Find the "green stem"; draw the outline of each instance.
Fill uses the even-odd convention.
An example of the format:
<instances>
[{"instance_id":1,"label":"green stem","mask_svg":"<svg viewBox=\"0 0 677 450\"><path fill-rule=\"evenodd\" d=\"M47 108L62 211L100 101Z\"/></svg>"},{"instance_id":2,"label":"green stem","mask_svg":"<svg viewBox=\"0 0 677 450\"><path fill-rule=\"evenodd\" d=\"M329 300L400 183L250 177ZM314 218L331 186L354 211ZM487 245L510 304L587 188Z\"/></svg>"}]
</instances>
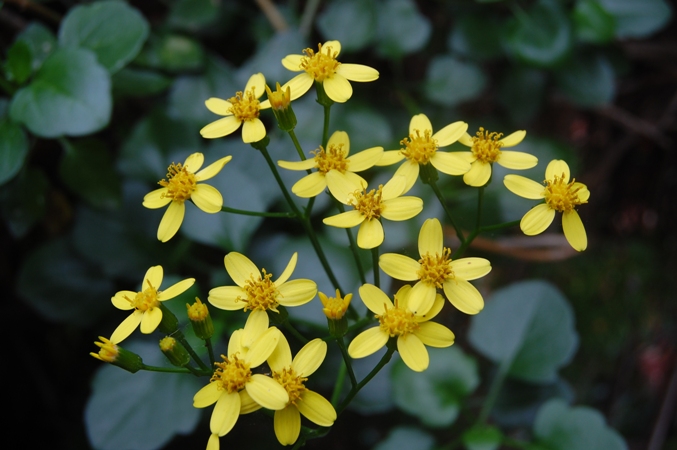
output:
<instances>
[{"instance_id":1,"label":"green stem","mask_svg":"<svg viewBox=\"0 0 677 450\"><path fill-rule=\"evenodd\" d=\"M286 212L259 212L253 211L243 210L222 206L221 210L224 212L242 215L263 217L276 218L295 218L297 214Z\"/></svg>"},{"instance_id":2,"label":"green stem","mask_svg":"<svg viewBox=\"0 0 677 450\"><path fill-rule=\"evenodd\" d=\"M486 424L489 415L497 399L504 381L507 375L513 360L512 358L507 358L499 364L498 371L493 379L488 393L483 404L477 420L476 425L482 425Z\"/></svg>"},{"instance_id":3,"label":"green stem","mask_svg":"<svg viewBox=\"0 0 677 450\"><path fill-rule=\"evenodd\" d=\"M302 161L307 159L301 147L299 142L293 129L288 132L288 133L294 144L298 154L300 154L299 155Z\"/></svg>"},{"instance_id":4,"label":"green stem","mask_svg":"<svg viewBox=\"0 0 677 450\"><path fill-rule=\"evenodd\" d=\"M520 219L515 221L507 222L495 225L481 227L475 230L469 234L465 240L461 244L457 250L452 254L452 259L456 259L462 256L468 247L479 234L486 232L494 231L514 226L520 224Z\"/></svg>"},{"instance_id":5,"label":"green stem","mask_svg":"<svg viewBox=\"0 0 677 450\"><path fill-rule=\"evenodd\" d=\"M389 345L388 349L382 358L379 362L365 378L353 388L350 391L339 407L337 409L338 416L349 404L355 396L390 360L395 350L394 346Z\"/></svg>"},{"instance_id":6,"label":"green stem","mask_svg":"<svg viewBox=\"0 0 677 450\"><path fill-rule=\"evenodd\" d=\"M347 370L351 383L353 389L358 385L350 360L350 357L347 350L343 337L335 338L341 352L344 362L347 368Z\"/></svg>"},{"instance_id":7,"label":"green stem","mask_svg":"<svg viewBox=\"0 0 677 450\"><path fill-rule=\"evenodd\" d=\"M344 359L340 365L331 399L332 406L336 406L338 402L338 399L341 393L347 372L347 367Z\"/></svg>"},{"instance_id":8,"label":"green stem","mask_svg":"<svg viewBox=\"0 0 677 450\"><path fill-rule=\"evenodd\" d=\"M156 372L173 373L191 373L190 369L185 368L169 367L165 367L151 366L144 364L142 364L141 370ZM208 374L200 373L200 377Z\"/></svg>"},{"instance_id":9,"label":"green stem","mask_svg":"<svg viewBox=\"0 0 677 450\"><path fill-rule=\"evenodd\" d=\"M481 225L481 221L483 205L484 192L485 188L484 186L483 186L479 188L478 193L478 204L477 211L476 230L479 230Z\"/></svg>"},{"instance_id":10,"label":"green stem","mask_svg":"<svg viewBox=\"0 0 677 450\"><path fill-rule=\"evenodd\" d=\"M297 330L295 328L287 318L284 322L283 324L284 328L288 331L295 337L303 344L305 344L309 342L309 340L305 337Z\"/></svg>"},{"instance_id":11,"label":"green stem","mask_svg":"<svg viewBox=\"0 0 677 450\"><path fill-rule=\"evenodd\" d=\"M367 317L361 319L352 325L347 328L346 333L347 334L360 329L374 321L373 313L371 313L368 309L367 313Z\"/></svg>"},{"instance_id":12,"label":"green stem","mask_svg":"<svg viewBox=\"0 0 677 450\"><path fill-rule=\"evenodd\" d=\"M379 288L380 288L380 278L379 263L378 265L379 259L379 247L376 247L371 250L372 257L372 261L374 278L374 285Z\"/></svg>"},{"instance_id":13,"label":"green stem","mask_svg":"<svg viewBox=\"0 0 677 450\"><path fill-rule=\"evenodd\" d=\"M198 364L201 370L205 371L209 371L210 369L201 359L196 353L183 334L180 330L177 330L172 336L182 344L186 349L191 356L194 361Z\"/></svg>"},{"instance_id":14,"label":"green stem","mask_svg":"<svg viewBox=\"0 0 677 450\"><path fill-rule=\"evenodd\" d=\"M438 187L435 181L431 181L429 184L442 206L451 224L454 228L461 243L464 243L465 239L463 232L454 220L449 209L445 199Z\"/></svg>"},{"instance_id":15,"label":"green stem","mask_svg":"<svg viewBox=\"0 0 677 450\"><path fill-rule=\"evenodd\" d=\"M331 105L323 105L324 107L324 119L323 132L322 145L326 150L328 139L329 125L330 117L330 113Z\"/></svg>"},{"instance_id":16,"label":"green stem","mask_svg":"<svg viewBox=\"0 0 677 450\"><path fill-rule=\"evenodd\" d=\"M212 345L211 340L211 338L207 338L205 341L205 346L207 347L211 366L213 367L215 363L215 359Z\"/></svg>"},{"instance_id":17,"label":"green stem","mask_svg":"<svg viewBox=\"0 0 677 450\"><path fill-rule=\"evenodd\" d=\"M185 368L189 370L191 373L197 377L201 377L202 376L202 372L195 368L189 365L186 365Z\"/></svg>"}]
</instances>

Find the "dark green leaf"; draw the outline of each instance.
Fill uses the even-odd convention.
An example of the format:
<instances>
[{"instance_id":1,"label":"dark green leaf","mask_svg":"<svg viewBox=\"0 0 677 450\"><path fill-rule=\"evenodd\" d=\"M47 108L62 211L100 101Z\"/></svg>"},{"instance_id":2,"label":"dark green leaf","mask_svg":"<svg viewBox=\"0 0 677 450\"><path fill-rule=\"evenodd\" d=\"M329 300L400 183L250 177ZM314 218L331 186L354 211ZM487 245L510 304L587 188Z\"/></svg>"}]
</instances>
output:
<instances>
[{"instance_id":1,"label":"dark green leaf","mask_svg":"<svg viewBox=\"0 0 677 450\"><path fill-rule=\"evenodd\" d=\"M615 18L616 25L615 36L622 39L629 38L644 38L663 28L670 20L672 13L668 4L663 0L598 0L605 10Z\"/></svg>"},{"instance_id":2,"label":"dark green leaf","mask_svg":"<svg viewBox=\"0 0 677 450\"><path fill-rule=\"evenodd\" d=\"M499 448L503 438L501 431L497 428L490 426L477 426L466 431L463 435L462 440L466 450L495 450Z\"/></svg>"},{"instance_id":3,"label":"dark green leaf","mask_svg":"<svg viewBox=\"0 0 677 450\"><path fill-rule=\"evenodd\" d=\"M543 71L522 66L512 66L505 73L499 88L498 100L505 110L507 115L517 124L524 124L528 122L536 116L540 109L543 101L547 79Z\"/></svg>"},{"instance_id":4,"label":"dark green leaf","mask_svg":"<svg viewBox=\"0 0 677 450\"><path fill-rule=\"evenodd\" d=\"M348 1L334 1L329 4L318 17L317 22L319 30L326 39L337 40L341 42L342 52L357 51L367 46L375 38L376 22L375 4L373 0L350 0Z\"/></svg>"},{"instance_id":5,"label":"dark green leaf","mask_svg":"<svg viewBox=\"0 0 677 450\"><path fill-rule=\"evenodd\" d=\"M570 361L578 344L578 336L574 327L574 318L570 306L560 292L549 283L542 281L523 281L494 292L482 313L473 317L468 337L474 348L495 363L509 365L508 375L524 380L543 383L554 380L559 369Z\"/></svg>"},{"instance_id":6,"label":"dark green leaf","mask_svg":"<svg viewBox=\"0 0 677 450\"><path fill-rule=\"evenodd\" d=\"M577 36L581 41L601 44L609 42L613 39L616 26L614 17L605 10L600 4L598 0L578 0L573 11L573 19L575 32Z\"/></svg>"},{"instance_id":7,"label":"dark green leaf","mask_svg":"<svg viewBox=\"0 0 677 450\"><path fill-rule=\"evenodd\" d=\"M585 53L577 55L555 73L555 77L558 86L568 99L579 106L588 107L598 106L611 103L615 92L615 76L611 65L607 58L601 53Z\"/></svg>"},{"instance_id":8,"label":"dark green leaf","mask_svg":"<svg viewBox=\"0 0 677 450\"><path fill-rule=\"evenodd\" d=\"M541 406L548 401L554 398L564 399L569 402L573 400L575 394L572 387L564 380L558 377L555 382L547 384L534 384L510 378L505 380L491 414L492 418L498 426L509 428L531 427Z\"/></svg>"},{"instance_id":9,"label":"dark green leaf","mask_svg":"<svg viewBox=\"0 0 677 450\"><path fill-rule=\"evenodd\" d=\"M563 60L571 50L573 40L569 21L560 4L555 0L540 0L526 13L519 14L509 29L506 38L506 43L510 51L518 58L526 63L539 67L550 67L554 66Z\"/></svg>"},{"instance_id":10,"label":"dark green leaf","mask_svg":"<svg viewBox=\"0 0 677 450\"><path fill-rule=\"evenodd\" d=\"M120 204L121 198L120 177L115 171L110 153L103 142L92 139L87 139L75 142L62 140L65 153L60 163L59 172L61 179L70 190L81 197L91 205L98 208L107 209L116 209Z\"/></svg>"},{"instance_id":11,"label":"dark green leaf","mask_svg":"<svg viewBox=\"0 0 677 450\"><path fill-rule=\"evenodd\" d=\"M405 55L419 50L425 46L432 32L432 27L429 20L419 12L415 3L410 0L385 0L378 6L376 50L380 55L393 59L400 59Z\"/></svg>"},{"instance_id":12,"label":"dark green leaf","mask_svg":"<svg viewBox=\"0 0 677 450\"><path fill-rule=\"evenodd\" d=\"M46 199L49 187L49 182L42 171L35 169L29 169L22 172L9 183L2 187L0 194L0 210L10 232L14 237L19 238L25 236L35 224L44 216L46 209Z\"/></svg>"},{"instance_id":13,"label":"dark green leaf","mask_svg":"<svg viewBox=\"0 0 677 450\"><path fill-rule=\"evenodd\" d=\"M534 425L534 432L538 444L552 450L568 450L572 449L581 450L626 450L627 446L622 437L614 430L606 425L603 415L599 411L586 407L571 407L561 400L551 400L540 409Z\"/></svg>"},{"instance_id":14,"label":"dark green leaf","mask_svg":"<svg viewBox=\"0 0 677 450\"><path fill-rule=\"evenodd\" d=\"M459 53L465 57L476 60L485 60L494 58L502 54L501 43L501 26L500 22L491 16L481 15L462 15L455 22L448 39L448 46L452 52Z\"/></svg>"},{"instance_id":15,"label":"dark green leaf","mask_svg":"<svg viewBox=\"0 0 677 450\"><path fill-rule=\"evenodd\" d=\"M59 32L59 41L62 46L86 48L92 50L97 56L99 63L113 73L122 68L138 54L149 34L149 25L143 16L136 10L124 2L116 1L101 1L87 5L80 5L71 9L62 22Z\"/></svg>"},{"instance_id":16,"label":"dark green leaf","mask_svg":"<svg viewBox=\"0 0 677 450\"><path fill-rule=\"evenodd\" d=\"M31 51L32 60L31 65L33 71L37 70L48 56L57 48L57 40L50 30L40 23L34 22L28 25L17 37L16 41L21 41L27 43Z\"/></svg>"},{"instance_id":17,"label":"dark green leaf","mask_svg":"<svg viewBox=\"0 0 677 450\"><path fill-rule=\"evenodd\" d=\"M142 65L153 68L176 72L195 70L203 66L205 58L205 54L203 49L199 42L188 37L176 34L165 34L161 36L151 35L146 45L135 61Z\"/></svg>"},{"instance_id":18,"label":"dark green leaf","mask_svg":"<svg viewBox=\"0 0 677 450\"><path fill-rule=\"evenodd\" d=\"M113 87L113 94L122 96L139 97L153 95L161 92L168 88L172 83L172 79L160 73L151 70L137 69L126 67L119 71L112 77Z\"/></svg>"},{"instance_id":19,"label":"dark green leaf","mask_svg":"<svg viewBox=\"0 0 677 450\"><path fill-rule=\"evenodd\" d=\"M21 40L17 40L10 48L7 53L7 60L5 66L10 79L22 85L29 77L32 71L32 54L29 44Z\"/></svg>"},{"instance_id":20,"label":"dark green leaf","mask_svg":"<svg viewBox=\"0 0 677 450\"><path fill-rule=\"evenodd\" d=\"M429 348L430 364L427 370L421 373L415 372L410 369L400 360L395 363L391 372L394 401L399 408L419 418L428 427L447 427L455 421L463 403L464 398L473 391L479 384L479 377L476 362L472 357L466 356L458 347L450 347L445 349Z\"/></svg>"},{"instance_id":21,"label":"dark green leaf","mask_svg":"<svg viewBox=\"0 0 677 450\"><path fill-rule=\"evenodd\" d=\"M419 428L407 427L397 427L389 432L387 437L372 449L375 450L399 450L404 449L431 450L434 448L435 441L434 437Z\"/></svg>"},{"instance_id":22,"label":"dark green leaf","mask_svg":"<svg viewBox=\"0 0 677 450\"><path fill-rule=\"evenodd\" d=\"M425 92L426 97L431 101L444 106L452 106L475 98L480 95L486 85L487 79L480 67L473 63L465 62L450 56L436 56L431 62L426 75Z\"/></svg>"},{"instance_id":23,"label":"dark green leaf","mask_svg":"<svg viewBox=\"0 0 677 450\"><path fill-rule=\"evenodd\" d=\"M17 285L18 294L22 297L47 320L85 326L92 324L111 308L110 298L113 293L113 284L94 267L84 261L75 253L67 239L61 238L49 242L28 255L19 270Z\"/></svg>"},{"instance_id":24,"label":"dark green leaf","mask_svg":"<svg viewBox=\"0 0 677 450\"><path fill-rule=\"evenodd\" d=\"M132 374L112 365L104 365L96 374L92 382L92 393L85 408L85 423L89 439L93 447L99 450L115 450L131 448L138 450L151 450L162 448L174 435L189 433L196 427L202 410L192 407L192 399L196 392L208 382L207 378L199 379L190 375L176 375L142 371ZM146 341L130 340L123 343L123 348L141 355L146 364L160 366L170 366L159 350L156 341Z\"/></svg>"},{"instance_id":25,"label":"dark green leaf","mask_svg":"<svg viewBox=\"0 0 677 450\"><path fill-rule=\"evenodd\" d=\"M110 118L112 105L109 76L106 70L98 64L93 53L83 49L68 49L62 48L51 54L45 61L31 83L18 91L13 99L10 109L12 119L23 124L33 133L39 136L51 138L63 135L78 136L95 132L107 125Z\"/></svg>"},{"instance_id":26,"label":"dark green leaf","mask_svg":"<svg viewBox=\"0 0 677 450\"><path fill-rule=\"evenodd\" d=\"M0 119L0 185L5 183L16 175L23 166L26 157L28 153L28 141L22 128L18 125L6 119Z\"/></svg>"},{"instance_id":27,"label":"dark green leaf","mask_svg":"<svg viewBox=\"0 0 677 450\"><path fill-rule=\"evenodd\" d=\"M177 0L172 6L167 22L172 27L183 30L197 32L214 21L218 16L220 2L216 2L212 0Z\"/></svg>"}]
</instances>

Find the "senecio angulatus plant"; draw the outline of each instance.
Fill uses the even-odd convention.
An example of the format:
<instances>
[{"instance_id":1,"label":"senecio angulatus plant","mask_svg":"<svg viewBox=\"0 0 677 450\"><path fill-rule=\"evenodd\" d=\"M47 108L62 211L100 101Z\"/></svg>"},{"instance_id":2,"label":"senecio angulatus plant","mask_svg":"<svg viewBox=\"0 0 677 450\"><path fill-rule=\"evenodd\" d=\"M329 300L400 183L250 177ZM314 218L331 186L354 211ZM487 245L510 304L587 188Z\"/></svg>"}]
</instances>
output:
<instances>
[{"instance_id":1,"label":"senecio angulatus plant","mask_svg":"<svg viewBox=\"0 0 677 450\"><path fill-rule=\"evenodd\" d=\"M146 208L167 208L158 227L157 238L164 243L172 239L182 225L187 200L208 214L252 214L276 220L294 220L306 234L336 292L320 293L315 280L293 277L299 254L281 255L289 260L283 272L272 274L241 253L229 252L223 262L233 285L211 287L206 304L199 299L186 307L195 336L206 344L209 361L200 357L179 328L176 316L162 303L187 291L195 281L192 277L164 287L162 265L149 267L138 290L117 291L111 298L114 307L131 312L112 333L95 344L101 349L92 356L132 372L157 370L204 377L204 386L194 394L193 408L212 408L206 449L219 449L220 439L236 426L239 416L262 409L270 411L274 433L281 445L302 446L308 439L324 436L355 397L397 352L408 369L423 373L430 365L429 347L445 348L454 345L455 333L434 319L447 307L450 314L482 314L485 299L472 282L487 275L492 269L489 259L467 255L471 242L480 234L518 226L528 237L542 233L561 212L563 233L571 247L580 252L587 248L587 236L577 209L590 199L586 185L574 179L566 162L555 159L548 164L542 182L514 174L505 175L503 185L514 194L538 202L519 221L482 225L483 192L491 181L494 163L513 171L534 168L539 160L529 153L511 150L527 138L524 129L506 135L481 128L472 135L465 121L434 125L424 113L413 115L398 149L385 150L377 141L368 149L353 149L347 132L328 128L331 107L350 100L354 83L376 82L380 73L369 66L339 61L341 43L329 41L299 53L280 57L284 67L299 74L285 84L267 85L263 73L252 74L244 88L226 99L210 98L205 101L208 110L223 117L203 127L199 133L206 139L217 139L241 131L242 140L260 153L240 156L253 160L262 156L291 210L286 214L236 210L225 206L221 193L205 181L228 172L229 155L206 164L202 153L187 154L184 163L171 163L159 187L142 198ZM425 217L418 235L418 258L396 253L380 253L380 248L387 239L382 221L408 221L423 212L423 199L408 193L418 181L429 187L445 213L442 217ZM344 228L362 284L356 292L367 313L359 314L353 299L355 292L343 291L336 268L330 264L317 233L318 226ZM325 117L321 145L309 152L301 148L295 133L297 123L292 103L313 88ZM476 228L463 231L437 183L440 171L444 176L462 177L464 189L477 191ZM143 333L163 332L160 348L175 368L147 366L139 356L123 348L124 341L138 329ZM342 359L331 400L305 386L308 380L320 368L330 348L338 350ZM300 332L286 310L314 301L327 317L326 333L312 337ZM275 161L268 150L269 139L261 114L271 114L279 127L288 134L299 155L297 161ZM226 349L214 350L214 328L208 307L246 316L245 326L229 335ZM318 195L331 195L337 213L310 223L314 202ZM352 361L375 353L385 347L385 354L364 378L358 381ZM387 182L370 186L365 175L372 168L398 164ZM302 172L302 176L289 188L281 179L279 169ZM379 270L398 281L396 293L382 289ZM360 253L366 250L371 254L373 273L364 273ZM459 241L455 249L446 243L443 223ZM444 149L456 142L470 148L466 151L448 151ZM303 345L293 356L288 337ZM304 208L297 207L293 194L307 202ZM302 415L313 425L301 427ZM348 378L349 390L341 389Z\"/></svg>"}]
</instances>

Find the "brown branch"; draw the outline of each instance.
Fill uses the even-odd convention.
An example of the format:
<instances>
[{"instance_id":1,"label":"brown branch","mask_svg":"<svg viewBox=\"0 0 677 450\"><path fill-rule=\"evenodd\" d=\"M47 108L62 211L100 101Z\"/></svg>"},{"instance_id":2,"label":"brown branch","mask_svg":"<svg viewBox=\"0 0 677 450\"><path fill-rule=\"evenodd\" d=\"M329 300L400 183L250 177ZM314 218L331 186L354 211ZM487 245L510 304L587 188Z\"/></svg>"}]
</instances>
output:
<instances>
[{"instance_id":1,"label":"brown branch","mask_svg":"<svg viewBox=\"0 0 677 450\"><path fill-rule=\"evenodd\" d=\"M255 0L257 4L273 27L276 32L282 32L286 31L289 27L285 19L279 10L271 0Z\"/></svg>"}]
</instances>

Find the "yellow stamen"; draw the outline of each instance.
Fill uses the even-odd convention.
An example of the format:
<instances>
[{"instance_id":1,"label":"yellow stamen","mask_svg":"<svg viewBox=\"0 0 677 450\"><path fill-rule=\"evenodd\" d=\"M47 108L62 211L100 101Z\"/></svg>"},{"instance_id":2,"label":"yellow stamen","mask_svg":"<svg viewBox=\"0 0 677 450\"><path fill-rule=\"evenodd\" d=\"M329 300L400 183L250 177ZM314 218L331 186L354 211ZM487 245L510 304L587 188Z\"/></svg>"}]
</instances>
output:
<instances>
[{"instance_id":1,"label":"yellow stamen","mask_svg":"<svg viewBox=\"0 0 677 450\"><path fill-rule=\"evenodd\" d=\"M241 122L258 118L260 113L260 103L256 96L254 86L250 90L244 93L242 91L238 91L235 96L228 99L232 106L229 111Z\"/></svg>"},{"instance_id":2,"label":"yellow stamen","mask_svg":"<svg viewBox=\"0 0 677 450\"><path fill-rule=\"evenodd\" d=\"M342 173L345 173L348 167L349 160L345 158L345 153L343 150L343 145L342 143L338 145L331 145L325 150L321 145L318 150L316 150L310 153L315 154L314 159L319 172L325 174L331 170L337 170Z\"/></svg>"},{"instance_id":3,"label":"yellow stamen","mask_svg":"<svg viewBox=\"0 0 677 450\"><path fill-rule=\"evenodd\" d=\"M383 315L376 315L376 317L379 321L381 330L387 333L390 337L405 335L414 332L419 329L419 325L413 313L404 309L399 308L397 300L396 298L395 307L390 309L387 308Z\"/></svg>"},{"instance_id":4,"label":"yellow stamen","mask_svg":"<svg viewBox=\"0 0 677 450\"><path fill-rule=\"evenodd\" d=\"M547 205L554 210L561 212L567 212L573 210L577 206L588 202L579 199L578 192L583 186L574 187L575 179L573 179L569 184L565 183L565 174L563 173L561 177L555 176L553 180L545 180L545 200Z\"/></svg>"},{"instance_id":5,"label":"yellow stamen","mask_svg":"<svg viewBox=\"0 0 677 450\"><path fill-rule=\"evenodd\" d=\"M100 336L99 338L101 342L95 342L94 344L100 348L99 353L89 353L94 357L102 361L109 363L115 362L119 354L119 349L117 345L112 343L109 339Z\"/></svg>"},{"instance_id":6,"label":"yellow stamen","mask_svg":"<svg viewBox=\"0 0 677 450\"><path fill-rule=\"evenodd\" d=\"M291 100L291 92L289 86L284 92L281 88L279 82L276 85L276 90L272 91L266 84L265 88L269 99L272 109L283 110L289 107Z\"/></svg>"},{"instance_id":7,"label":"yellow stamen","mask_svg":"<svg viewBox=\"0 0 677 450\"><path fill-rule=\"evenodd\" d=\"M273 378L277 381L284 387L288 394L290 399L288 403L297 406L297 402L300 398L302 393L306 390L304 384L307 380L307 378L296 375L294 369L290 367L284 369L280 372L273 372Z\"/></svg>"},{"instance_id":8,"label":"yellow stamen","mask_svg":"<svg viewBox=\"0 0 677 450\"><path fill-rule=\"evenodd\" d=\"M238 358L236 354L229 357L222 355L224 362L215 364L217 368L209 381L218 383L218 389L223 390L229 393L234 393L244 389L245 385L250 379L252 374L248 363Z\"/></svg>"},{"instance_id":9,"label":"yellow stamen","mask_svg":"<svg viewBox=\"0 0 677 450\"><path fill-rule=\"evenodd\" d=\"M310 48L303 50L303 53L307 55L301 59L300 68L308 73L316 81L321 82L328 78L333 77L337 70L340 64L336 59L338 52L332 52L331 46L325 47L326 52L322 52L323 49L321 44L318 44L318 52L316 53Z\"/></svg>"},{"instance_id":10,"label":"yellow stamen","mask_svg":"<svg viewBox=\"0 0 677 450\"><path fill-rule=\"evenodd\" d=\"M125 297L136 310L142 311L146 311L159 306L158 296L160 292L158 291L151 285L150 280L146 280L149 287L141 292L139 292L135 295L134 299L130 299L127 297Z\"/></svg>"},{"instance_id":11,"label":"yellow stamen","mask_svg":"<svg viewBox=\"0 0 677 450\"><path fill-rule=\"evenodd\" d=\"M189 172L181 163L176 164L172 163L168 168L167 179L159 181L159 185L167 188L166 192L162 194L162 198L171 198L173 201L181 203L189 199L196 188L197 181L194 174Z\"/></svg>"},{"instance_id":12,"label":"yellow stamen","mask_svg":"<svg viewBox=\"0 0 677 450\"><path fill-rule=\"evenodd\" d=\"M327 318L334 320L342 319L349 306L352 298L352 293L347 294L344 298L341 298L340 292L337 288L336 293L336 297L327 297L323 292L317 292L324 307L323 311Z\"/></svg>"},{"instance_id":13,"label":"yellow stamen","mask_svg":"<svg viewBox=\"0 0 677 450\"><path fill-rule=\"evenodd\" d=\"M196 297L196 302L191 305L186 303L188 318L192 321L199 321L204 320L209 317L209 313L208 309L206 305L200 301L200 299Z\"/></svg>"},{"instance_id":14,"label":"yellow stamen","mask_svg":"<svg viewBox=\"0 0 677 450\"><path fill-rule=\"evenodd\" d=\"M500 140L503 135L502 133L493 132L489 132L480 126L479 130L472 139L473 143L472 148L472 152L477 159L478 160L487 163L494 163L499 159L501 151L502 144Z\"/></svg>"},{"instance_id":15,"label":"yellow stamen","mask_svg":"<svg viewBox=\"0 0 677 450\"><path fill-rule=\"evenodd\" d=\"M442 256L438 254L432 255L427 253L420 258L419 262L422 266L417 273L418 277L426 284L435 286L437 288L442 288L445 280L452 279L454 278L454 273L450 266L451 258L450 259L451 249L444 247Z\"/></svg>"},{"instance_id":16,"label":"yellow stamen","mask_svg":"<svg viewBox=\"0 0 677 450\"><path fill-rule=\"evenodd\" d=\"M379 219L383 208L382 197L382 193L383 185L379 185L377 190L373 189L367 193L365 189L361 192L356 191L349 203L364 216L366 220Z\"/></svg>"},{"instance_id":17,"label":"yellow stamen","mask_svg":"<svg viewBox=\"0 0 677 450\"><path fill-rule=\"evenodd\" d=\"M247 304L243 311L259 309L264 311L268 309L277 312L278 303L277 298L280 294L275 285L271 280L272 274L268 274L263 268L263 277L258 280L252 275L250 280L246 281L243 288L247 295L247 299L238 298L239 301L245 301Z\"/></svg>"},{"instance_id":18,"label":"yellow stamen","mask_svg":"<svg viewBox=\"0 0 677 450\"><path fill-rule=\"evenodd\" d=\"M434 155L438 148L437 141L433 139L431 130L425 130L422 136L419 130L415 130L415 135L411 134L399 142L406 148L400 150L406 158L419 164L427 164Z\"/></svg>"}]
</instances>

